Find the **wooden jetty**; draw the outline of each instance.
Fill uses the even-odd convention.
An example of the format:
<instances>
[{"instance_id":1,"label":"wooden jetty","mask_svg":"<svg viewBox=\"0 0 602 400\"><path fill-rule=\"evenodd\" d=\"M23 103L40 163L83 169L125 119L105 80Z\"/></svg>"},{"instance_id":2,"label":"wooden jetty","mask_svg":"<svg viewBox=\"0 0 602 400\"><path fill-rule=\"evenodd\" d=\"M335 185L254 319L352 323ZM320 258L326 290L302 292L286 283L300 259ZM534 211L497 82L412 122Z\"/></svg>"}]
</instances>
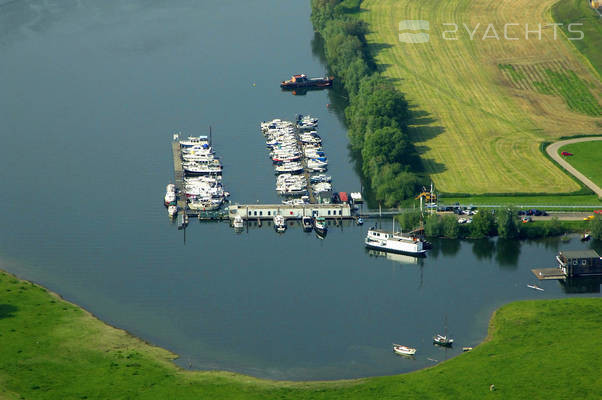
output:
<instances>
[{"instance_id":1,"label":"wooden jetty","mask_svg":"<svg viewBox=\"0 0 602 400\"><path fill-rule=\"evenodd\" d=\"M174 140L172 143L172 147L174 167L174 182L176 187L177 199L177 204L179 212L187 214L187 203L186 198L184 192L184 176L182 156L181 151L181 147L178 140L174 136Z\"/></svg>"},{"instance_id":2,"label":"wooden jetty","mask_svg":"<svg viewBox=\"0 0 602 400\"><path fill-rule=\"evenodd\" d=\"M535 276L538 280L562 280L566 279L566 275L564 273L560 268L556 267L557 268L550 268L532 269L531 271Z\"/></svg>"}]
</instances>

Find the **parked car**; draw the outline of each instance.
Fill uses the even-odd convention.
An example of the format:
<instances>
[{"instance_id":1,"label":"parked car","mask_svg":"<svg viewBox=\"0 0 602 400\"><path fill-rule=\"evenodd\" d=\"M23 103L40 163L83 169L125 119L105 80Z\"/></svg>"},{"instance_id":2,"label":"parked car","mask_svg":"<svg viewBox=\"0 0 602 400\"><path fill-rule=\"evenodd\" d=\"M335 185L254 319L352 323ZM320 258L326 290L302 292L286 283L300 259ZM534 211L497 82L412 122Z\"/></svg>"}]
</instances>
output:
<instances>
[{"instance_id":1,"label":"parked car","mask_svg":"<svg viewBox=\"0 0 602 400\"><path fill-rule=\"evenodd\" d=\"M589 221L594 219L594 216L592 215L588 216L586 216L586 217L582 219L585 221Z\"/></svg>"},{"instance_id":2,"label":"parked car","mask_svg":"<svg viewBox=\"0 0 602 400\"><path fill-rule=\"evenodd\" d=\"M602 210L595 210L594 213L597 214L601 214L602 216Z\"/></svg>"},{"instance_id":3,"label":"parked car","mask_svg":"<svg viewBox=\"0 0 602 400\"><path fill-rule=\"evenodd\" d=\"M523 210L519 210L517 213L518 216L522 216L527 215L527 211Z\"/></svg>"},{"instance_id":4,"label":"parked car","mask_svg":"<svg viewBox=\"0 0 602 400\"><path fill-rule=\"evenodd\" d=\"M532 221L531 217L527 216L526 216L522 218L522 223L527 223Z\"/></svg>"},{"instance_id":5,"label":"parked car","mask_svg":"<svg viewBox=\"0 0 602 400\"><path fill-rule=\"evenodd\" d=\"M564 151L560 154L563 156L573 156L573 154L565 151Z\"/></svg>"}]
</instances>

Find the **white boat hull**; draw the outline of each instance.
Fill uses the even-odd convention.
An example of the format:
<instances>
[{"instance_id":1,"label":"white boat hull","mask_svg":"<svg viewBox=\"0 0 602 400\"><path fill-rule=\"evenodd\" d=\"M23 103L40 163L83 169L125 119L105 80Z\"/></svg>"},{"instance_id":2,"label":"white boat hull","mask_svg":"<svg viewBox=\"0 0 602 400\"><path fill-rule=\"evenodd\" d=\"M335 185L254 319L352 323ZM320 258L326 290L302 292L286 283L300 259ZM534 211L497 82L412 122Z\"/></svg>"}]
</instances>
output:
<instances>
[{"instance_id":1,"label":"white boat hull","mask_svg":"<svg viewBox=\"0 0 602 400\"><path fill-rule=\"evenodd\" d=\"M426 255L426 250L422 249L413 248L412 246L400 246L393 243L387 243L390 241L384 240L379 241L366 238L365 241L365 246L370 249L401 254L417 256L422 256Z\"/></svg>"}]
</instances>

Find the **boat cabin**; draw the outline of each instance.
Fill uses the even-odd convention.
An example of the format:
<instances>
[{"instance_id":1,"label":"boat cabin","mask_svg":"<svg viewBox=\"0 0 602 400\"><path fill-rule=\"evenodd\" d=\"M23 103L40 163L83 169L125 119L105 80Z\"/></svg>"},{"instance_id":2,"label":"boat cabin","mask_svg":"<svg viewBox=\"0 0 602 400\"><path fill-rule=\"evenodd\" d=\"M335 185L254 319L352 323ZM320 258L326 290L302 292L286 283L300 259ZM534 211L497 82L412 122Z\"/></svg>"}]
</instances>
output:
<instances>
[{"instance_id":1,"label":"boat cabin","mask_svg":"<svg viewBox=\"0 0 602 400\"><path fill-rule=\"evenodd\" d=\"M571 250L567 251L560 251L556 258L559 264L559 267L567 277L588 276L602 276L602 257L594 250Z\"/></svg>"},{"instance_id":2,"label":"boat cabin","mask_svg":"<svg viewBox=\"0 0 602 400\"><path fill-rule=\"evenodd\" d=\"M291 82L294 83L302 83L307 81L308 79L306 75L304 74L296 74L291 77Z\"/></svg>"}]
</instances>

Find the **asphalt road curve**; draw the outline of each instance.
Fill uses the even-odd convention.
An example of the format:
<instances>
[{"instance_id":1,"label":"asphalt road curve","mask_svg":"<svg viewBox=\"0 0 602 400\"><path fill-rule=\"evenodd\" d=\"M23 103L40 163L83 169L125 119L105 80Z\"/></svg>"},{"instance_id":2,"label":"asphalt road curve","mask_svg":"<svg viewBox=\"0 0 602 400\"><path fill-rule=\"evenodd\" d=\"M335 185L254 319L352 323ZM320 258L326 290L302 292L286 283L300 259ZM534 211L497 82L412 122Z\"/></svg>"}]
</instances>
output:
<instances>
[{"instance_id":1,"label":"asphalt road curve","mask_svg":"<svg viewBox=\"0 0 602 400\"><path fill-rule=\"evenodd\" d=\"M599 140L602 140L602 136L595 137L585 137L566 140L556 142L548 146L546 150L550 157L563 167L566 170L573 175L589 188L596 193L598 197L602 198L602 189L572 166L560 155L558 154L558 150L565 145L574 143Z\"/></svg>"}]
</instances>

